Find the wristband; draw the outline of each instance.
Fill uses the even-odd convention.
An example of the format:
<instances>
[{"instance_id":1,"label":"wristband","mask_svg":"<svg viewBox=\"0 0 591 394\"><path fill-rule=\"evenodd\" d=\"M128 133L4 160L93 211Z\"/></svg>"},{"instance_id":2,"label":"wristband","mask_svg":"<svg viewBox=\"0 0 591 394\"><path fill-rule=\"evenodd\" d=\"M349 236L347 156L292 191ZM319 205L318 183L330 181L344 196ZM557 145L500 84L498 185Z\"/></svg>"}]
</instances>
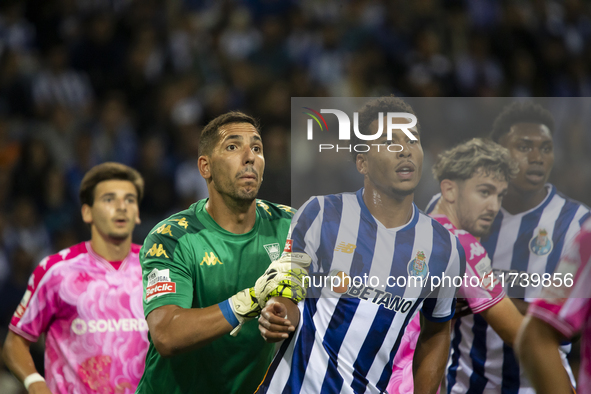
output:
<instances>
[{"instance_id":1,"label":"wristband","mask_svg":"<svg viewBox=\"0 0 591 394\"><path fill-rule=\"evenodd\" d=\"M23 383L27 391L29 390L29 386L34 383L39 382L45 382L45 380L40 374L36 372L27 376L24 380Z\"/></svg>"},{"instance_id":2,"label":"wristband","mask_svg":"<svg viewBox=\"0 0 591 394\"><path fill-rule=\"evenodd\" d=\"M230 304L230 300L228 299L218 304L219 307L222 312L222 313L225 318L234 328L239 325L239 321L234 313Z\"/></svg>"}]
</instances>

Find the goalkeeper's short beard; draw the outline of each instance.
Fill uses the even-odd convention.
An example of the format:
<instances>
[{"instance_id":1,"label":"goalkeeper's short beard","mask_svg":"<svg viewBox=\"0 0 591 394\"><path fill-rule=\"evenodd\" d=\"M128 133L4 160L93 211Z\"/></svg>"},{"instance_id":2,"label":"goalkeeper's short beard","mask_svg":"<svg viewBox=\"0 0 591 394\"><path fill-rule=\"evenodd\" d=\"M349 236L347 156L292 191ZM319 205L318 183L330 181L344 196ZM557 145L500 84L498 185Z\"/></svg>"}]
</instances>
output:
<instances>
[{"instance_id":1,"label":"goalkeeper's short beard","mask_svg":"<svg viewBox=\"0 0 591 394\"><path fill-rule=\"evenodd\" d=\"M239 205L248 205L252 203L256 198L261 185L259 182L256 186L248 187L249 188L241 187L237 187L231 184L221 185L215 188L221 195L225 195L229 197Z\"/></svg>"}]
</instances>

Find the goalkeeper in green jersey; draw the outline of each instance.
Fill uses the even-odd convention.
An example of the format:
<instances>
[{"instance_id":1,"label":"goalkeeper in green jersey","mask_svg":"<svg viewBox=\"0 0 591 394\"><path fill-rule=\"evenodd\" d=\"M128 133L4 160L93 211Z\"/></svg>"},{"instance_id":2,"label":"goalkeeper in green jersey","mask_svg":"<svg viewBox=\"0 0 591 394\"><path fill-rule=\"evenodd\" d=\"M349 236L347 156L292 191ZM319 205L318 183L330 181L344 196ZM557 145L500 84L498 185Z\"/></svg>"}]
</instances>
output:
<instances>
[{"instance_id":1,"label":"goalkeeper in green jersey","mask_svg":"<svg viewBox=\"0 0 591 394\"><path fill-rule=\"evenodd\" d=\"M274 352L274 346L265 342L259 333L257 321L248 321L258 316L265 303L274 296L283 296L297 302L306 295L302 279L310 259L305 255L281 254L294 210L289 207L255 199L262 181L265 164L258 123L251 117L239 112L229 112L211 121L202 131L199 149L198 167L208 186L209 197L159 223L146 238L140 256L143 271L144 311L149 328L149 346L144 373L136 393L253 393L263 378ZM292 302L283 298L280 302Z\"/></svg>"}]
</instances>

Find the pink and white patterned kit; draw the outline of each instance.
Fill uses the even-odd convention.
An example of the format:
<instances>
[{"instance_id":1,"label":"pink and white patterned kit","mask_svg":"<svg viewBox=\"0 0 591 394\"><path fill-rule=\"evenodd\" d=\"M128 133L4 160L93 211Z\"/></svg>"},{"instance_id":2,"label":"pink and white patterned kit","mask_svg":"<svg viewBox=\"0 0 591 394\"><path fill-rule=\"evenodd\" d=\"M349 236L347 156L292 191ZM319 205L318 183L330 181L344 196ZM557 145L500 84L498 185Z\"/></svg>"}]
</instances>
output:
<instances>
[{"instance_id":1,"label":"pink and white patterned kit","mask_svg":"<svg viewBox=\"0 0 591 394\"><path fill-rule=\"evenodd\" d=\"M458 294L458 298L465 298L474 313L479 313L493 306L502 300L505 295L503 288L496 277L491 277L492 269L491 262L485 250L476 238L466 231L457 229L445 215L430 215L458 238L466 254L466 273L468 280L464 281L469 285L460 287ZM408 325L393 361L393 369L387 390L388 394L412 394L414 391L412 369L412 361L420 330L420 317L418 313ZM483 286L470 286L470 277L476 277Z\"/></svg>"},{"instance_id":2,"label":"pink and white patterned kit","mask_svg":"<svg viewBox=\"0 0 591 394\"><path fill-rule=\"evenodd\" d=\"M591 225L591 218L583 224L580 232L571 245L566 248L563 254L555 272L560 273L562 278L570 277L574 278L573 282L559 287L546 287L542 293L542 298L535 300L528 309L528 313L544 321L553 327L567 338L572 338L577 332L582 332L581 351L581 363L579 374L577 390L579 394L591 394L591 285Z\"/></svg>"},{"instance_id":3,"label":"pink and white patterned kit","mask_svg":"<svg viewBox=\"0 0 591 394\"><path fill-rule=\"evenodd\" d=\"M76 245L44 259L31 275L26 292L11 321L9 329L30 341L35 342L42 333L46 333L45 376L49 388L55 393L87 393L116 394L134 393L143 372L148 345L147 333L148 329L143 313L141 269L138 256L140 245L132 245L131 251L117 270L106 260L93 251L89 241Z\"/></svg>"}]
</instances>

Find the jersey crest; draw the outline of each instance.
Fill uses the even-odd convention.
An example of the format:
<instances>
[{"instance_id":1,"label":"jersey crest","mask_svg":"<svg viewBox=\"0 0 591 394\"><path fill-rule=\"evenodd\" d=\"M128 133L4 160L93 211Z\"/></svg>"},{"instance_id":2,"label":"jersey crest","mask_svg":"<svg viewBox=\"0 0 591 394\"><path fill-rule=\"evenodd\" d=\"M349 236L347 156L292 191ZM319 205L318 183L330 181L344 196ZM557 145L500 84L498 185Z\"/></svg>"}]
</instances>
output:
<instances>
[{"instance_id":1,"label":"jersey crest","mask_svg":"<svg viewBox=\"0 0 591 394\"><path fill-rule=\"evenodd\" d=\"M553 247L553 243L547 232L545 228L539 228L537 234L530 241L529 246L531 252L539 256L542 256L548 254L552 251Z\"/></svg>"},{"instance_id":2,"label":"jersey crest","mask_svg":"<svg viewBox=\"0 0 591 394\"><path fill-rule=\"evenodd\" d=\"M429 272L429 269L424 252L422 251L418 251L416 257L408 263L408 272L409 276L418 276L422 278L426 278Z\"/></svg>"},{"instance_id":3,"label":"jersey crest","mask_svg":"<svg viewBox=\"0 0 591 394\"><path fill-rule=\"evenodd\" d=\"M271 244L263 245L272 262L278 260L280 256L280 248L279 243L273 243Z\"/></svg>"}]
</instances>

